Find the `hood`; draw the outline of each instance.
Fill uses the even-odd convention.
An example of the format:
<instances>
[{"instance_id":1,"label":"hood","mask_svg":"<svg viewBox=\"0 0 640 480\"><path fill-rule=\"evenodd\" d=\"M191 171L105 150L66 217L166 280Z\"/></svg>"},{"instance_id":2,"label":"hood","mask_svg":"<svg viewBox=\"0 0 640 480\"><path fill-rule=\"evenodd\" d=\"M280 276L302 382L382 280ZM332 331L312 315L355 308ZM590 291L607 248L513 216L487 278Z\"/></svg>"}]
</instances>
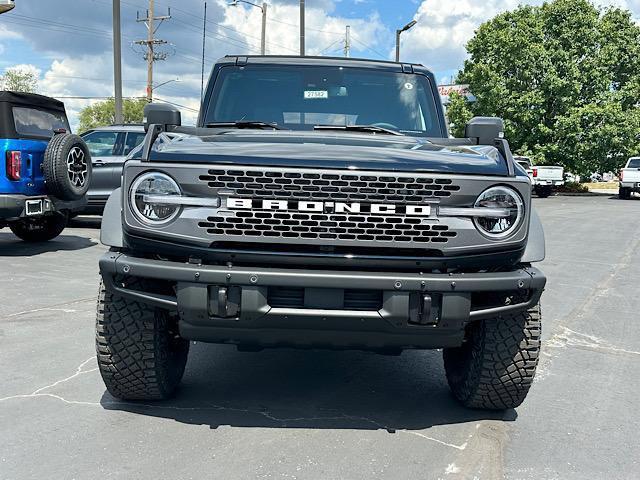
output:
<instances>
[{"instance_id":1,"label":"hood","mask_svg":"<svg viewBox=\"0 0 640 480\"><path fill-rule=\"evenodd\" d=\"M151 155L150 161L265 166L389 171L394 172L431 172L482 175L506 176L508 172L505 160L495 148L490 146L439 146L417 137L334 132L264 131L231 130L208 136L179 135L172 140L156 146Z\"/></svg>"}]
</instances>

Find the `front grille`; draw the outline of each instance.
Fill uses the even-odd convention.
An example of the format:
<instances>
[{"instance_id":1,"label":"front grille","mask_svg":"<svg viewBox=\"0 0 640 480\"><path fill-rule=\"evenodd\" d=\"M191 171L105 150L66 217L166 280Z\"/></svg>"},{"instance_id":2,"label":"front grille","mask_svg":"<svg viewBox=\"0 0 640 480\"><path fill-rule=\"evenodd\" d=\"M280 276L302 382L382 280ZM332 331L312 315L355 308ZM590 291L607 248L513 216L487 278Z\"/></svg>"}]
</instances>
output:
<instances>
[{"instance_id":1,"label":"front grille","mask_svg":"<svg viewBox=\"0 0 640 480\"><path fill-rule=\"evenodd\" d=\"M455 184L451 179L418 178L406 176L380 175L360 175L349 173L341 174L303 173L291 171L263 171L239 169L212 170L206 175L200 175L199 180L207 183L210 188L232 191L232 195L255 198L299 199L305 200L312 199L324 200L405 203L420 203L430 200L447 197L460 190L460 186Z\"/></svg>"},{"instance_id":2,"label":"front grille","mask_svg":"<svg viewBox=\"0 0 640 480\"><path fill-rule=\"evenodd\" d=\"M458 235L436 219L408 217L400 213L389 215L366 213L311 213L261 210L227 211L223 208L198 222L199 227L218 240L257 242L267 242L272 241L296 243L333 241L337 244L366 243L385 244L396 248L409 247L418 248L427 244L442 245ZM209 169L206 175L200 175L199 180L207 185L216 195L263 200L357 202L393 204L402 206L435 203L460 191L461 187L456 181L448 178L438 178L422 175L415 176L380 174L358 174L350 172L331 171L326 173L302 172L282 168L265 171L256 167L236 168Z\"/></svg>"},{"instance_id":3,"label":"front grille","mask_svg":"<svg viewBox=\"0 0 640 480\"><path fill-rule=\"evenodd\" d=\"M381 290L347 289L307 289L299 287L269 287L267 299L270 306L274 308L292 308L296 309L315 308L321 307L325 309L334 310L338 309L342 310L357 311L377 311L381 309L383 305L383 295ZM317 290L320 290L320 296L327 295L339 297L333 298L324 305L318 305L309 298L310 290L316 290L315 294L318 294Z\"/></svg>"},{"instance_id":4,"label":"front grille","mask_svg":"<svg viewBox=\"0 0 640 480\"><path fill-rule=\"evenodd\" d=\"M422 219L396 216L341 215L329 214L306 214L298 213L251 211L253 212L234 212L234 216L209 216L206 221L200 222L199 226L206 229L208 234L232 237L264 237L288 239L338 240L354 241L440 243L445 243L457 234L444 225L436 224L424 224Z\"/></svg>"}]
</instances>

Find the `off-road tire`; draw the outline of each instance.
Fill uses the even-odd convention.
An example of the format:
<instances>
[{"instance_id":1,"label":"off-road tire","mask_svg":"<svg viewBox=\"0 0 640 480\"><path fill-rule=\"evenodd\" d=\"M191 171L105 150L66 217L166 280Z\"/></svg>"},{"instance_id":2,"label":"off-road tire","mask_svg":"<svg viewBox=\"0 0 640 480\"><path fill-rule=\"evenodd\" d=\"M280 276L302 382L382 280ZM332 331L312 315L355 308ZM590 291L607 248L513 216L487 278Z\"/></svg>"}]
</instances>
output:
<instances>
[{"instance_id":1,"label":"off-road tire","mask_svg":"<svg viewBox=\"0 0 640 480\"><path fill-rule=\"evenodd\" d=\"M49 143L45 152L43 164L44 177L49 194L58 198L69 201L81 199L88 191L92 175L92 164L89 150L83 139L79 135L65 134L55 134Z\"/></svg>"},{"instance_id":2,"label":"off-road tire","mask_svg":"<svg viewBox=\"0 0 640 480\"><path fill-rule=\"evenodd\" d=\"M68 221L68 214L61 212L34 218L25 218L9 224L9 227L14 234L25 242L43 242L51 240L60 235L67 225Z\"/></svg>"},{"instance_id":3,"label":"off-road tire","mask_svg":"<svg viewBox=\"0 0 640 480\"><path fill-rule=\"evenodd\" d=\"M167 311L152 307L110 292L101 281L97 303L96 344L98 367L106 387L111 395L122 400L162 400L171 396L182 379L189 351L189 342L179 337L177 327L177 319ZM127 288L138 290L158 290L158 286L146 281L136 279L127 282Z\"/></svg>"},{"instance_id":4,"label":"off-road tire","mask_svg":"<svg viewBox=\"0 0 640 480\"><path fill-rule=\"evenodd\" d=\"M541 340L541 309L537 306L520 314L501 317L474 322L468 326L466 340L462 347L445 349L443 353L445 370L449 385L455 397L466 407L483 409L500 410L515 408L523 402L532 384L540 352Z\"/></svg>"},{"instance_id":5,"label":"off-road tire","mask_svg":"<svg viewBox=\"0 0 640 480\"><path fill-rule=\"evenodd\" d=\"M631 198L631 189L627 187L620 187L619 190L619 198L623 200L627 200Z\"/></svg>"},{"instance_id":6,"label":"off-road tire","mask_svg":"<svg viewBox=\"0 0 640 480\"><path fill-rule=\"evenodd\" d=\"M549 197L552 193L552 188L548 186L543 186L539 187L535 187L535 191L536 195L540 198L545 198Z\"/></svg>"}]
</instances>

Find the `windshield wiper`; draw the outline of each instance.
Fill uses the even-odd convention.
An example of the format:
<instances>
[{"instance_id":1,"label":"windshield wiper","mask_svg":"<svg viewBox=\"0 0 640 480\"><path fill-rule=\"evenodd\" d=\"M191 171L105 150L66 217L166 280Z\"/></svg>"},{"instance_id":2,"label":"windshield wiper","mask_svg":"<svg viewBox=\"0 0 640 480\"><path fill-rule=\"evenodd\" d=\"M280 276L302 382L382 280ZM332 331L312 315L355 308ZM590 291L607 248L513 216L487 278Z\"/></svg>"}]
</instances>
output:
<instances>
[{"instance_id":1,"label":"windshield wiper","mask_svg":"<svg viewBox=\"0 0 640 480\"><path fill-rule=\"evenodd\" d=\"M227 128L250 129L264 129L283 130L284 128L279 126L277 123L270 123L259 121L237 121L233 122L215 122L207 123L204 127L211 128Z\"/></svg>"},{"instance_id":2,"label":"windshield wiper","mask_svg":"<svg viewBox=\"0 0 640 480\"><path fill-rule=\"evenodd\" d=\"M361 132L379 133L399 136L403 136L403 134L399 132L389 129L372 125L315 125L313 130L339 130Z\"/></svg>"}]
</instances>

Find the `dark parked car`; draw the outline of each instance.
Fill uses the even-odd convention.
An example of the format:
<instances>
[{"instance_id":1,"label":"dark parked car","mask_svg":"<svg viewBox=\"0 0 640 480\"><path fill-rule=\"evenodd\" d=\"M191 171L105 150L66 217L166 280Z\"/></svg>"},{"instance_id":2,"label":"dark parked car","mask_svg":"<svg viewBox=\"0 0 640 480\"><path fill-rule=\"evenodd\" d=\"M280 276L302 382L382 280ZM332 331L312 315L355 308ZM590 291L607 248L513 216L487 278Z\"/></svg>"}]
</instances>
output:
<instances>
[{"instance_id":1,"label":"dark parked car","mask_svg":"<svg viewBox=\"0 0 640 480\"><path fill-rule=\"evenodd\" d=\"M87 195L88 205L83 213L92 213L101 214L109 196L120 184L124 161L129 153L137 147L143 141L145 134L143 125L126 124L95 128L86 132L81 135L88 147L92 158L94 177Z\"/></svg>"},{"instance_id":2,"label":"dark parked car","mask_svg":"<svg viewBox=\"0 0 640 480\"><path fill-rule=\"evenodd\" d=\"M541 315L539 303L546 279L532 264L544 259L544 231L531 203L531 182L525 171L515 165L500 118L474 118L467 124L465 139L450 139L434 75L422 65L330 58L292 57L225 57L215 65L196 127L182 127L179 110L157 103L146 106L147 134L140 158L126 161L121 189L110 197L103 217L101 240L112 249L100 259L101 284L97 312L97 349L99 369L110 394L122 399L149 400L170 397L182 378L191 340L236 345L247 352L269 347L359 349L395 355L405 349L443 349L446 377L455 396L467 407L495 409L515 408L524 400L532 384L540 352Z\"/></svg>"}]
</instances>

